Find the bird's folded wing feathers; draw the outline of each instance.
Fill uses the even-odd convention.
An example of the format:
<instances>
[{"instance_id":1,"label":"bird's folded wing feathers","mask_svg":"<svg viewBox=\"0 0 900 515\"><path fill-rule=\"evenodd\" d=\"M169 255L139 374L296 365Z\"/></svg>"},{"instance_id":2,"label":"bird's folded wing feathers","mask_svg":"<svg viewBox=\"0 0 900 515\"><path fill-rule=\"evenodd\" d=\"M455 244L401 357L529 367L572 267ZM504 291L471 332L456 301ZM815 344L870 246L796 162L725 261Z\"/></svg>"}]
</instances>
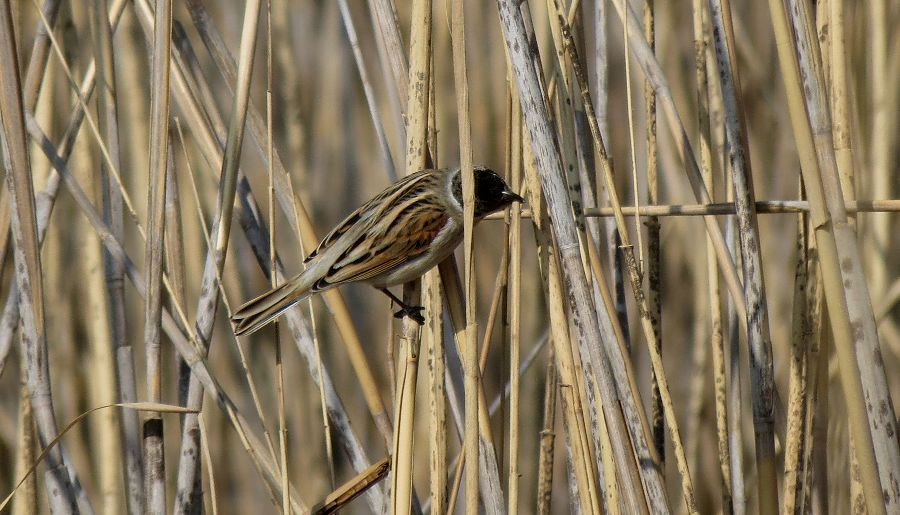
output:
<instances>
[{"instance_id":1,"label":"bird's folded wing feathers","mask_svg":"<svg viewBox=\"0 0 900 515\"><path fill-rule=\"evenodd\" d=\"M407 176L361 206L349 215L334 228L306 258L304 262L309 262L330 247L342 236L355 227L359 227L361 221L365 221L366 228L385 216L399 198L407 194L420 183L429 179L429 170L425 170Z\"/></svg>"},{"instance_id":2,"label":"bird's folded wing feathers","mask_svg":"<svg viewBox=\"0 0 900 515\"><path fill-rule=\"evenodd\" d=\"M448 216L440 211L427 216L415 215L401 217L393 223L383 224L384 230L376 236L369 232L370 238L366 239L367 246L360 242L352 246L334 262L329 271L323 279L326 285L335 285L350 282L369 280L418 257L428 251L432 242L448 221ZM432 206L410 206L414 210L431 209Z\"/></svg>"}]
</instances>

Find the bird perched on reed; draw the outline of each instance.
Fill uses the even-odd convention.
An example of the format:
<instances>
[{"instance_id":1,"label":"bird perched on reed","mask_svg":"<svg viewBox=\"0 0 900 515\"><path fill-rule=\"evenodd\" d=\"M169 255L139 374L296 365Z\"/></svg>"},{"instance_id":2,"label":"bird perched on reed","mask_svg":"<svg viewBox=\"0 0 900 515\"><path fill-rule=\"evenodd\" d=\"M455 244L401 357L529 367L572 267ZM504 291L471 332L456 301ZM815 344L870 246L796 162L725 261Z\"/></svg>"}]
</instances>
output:
<instances>
[{"instance_id":1,"label":"bird perched on reed","mask_svg":"<svg viewBox=\"0 0 900 515\"><path fill-rule=\"evenodd\" d=\"M409 175L393 184L349 215L330 232L306 259L306 269L285 283L240 306L232 318L235 334L249 334L259 329L308 296L351 282L365 282L382 291L403 308L394 315L399 318L407 316L423 324L422 307L406 305L386 288L405 283L420 276L449 256L463 239L462 176L457 169L428 169ZM477 166L474 170L475 202L474 210L476 222L489 214L506 208L513 202L523 201L495 171Z\"/></svg>"}]
</instances>

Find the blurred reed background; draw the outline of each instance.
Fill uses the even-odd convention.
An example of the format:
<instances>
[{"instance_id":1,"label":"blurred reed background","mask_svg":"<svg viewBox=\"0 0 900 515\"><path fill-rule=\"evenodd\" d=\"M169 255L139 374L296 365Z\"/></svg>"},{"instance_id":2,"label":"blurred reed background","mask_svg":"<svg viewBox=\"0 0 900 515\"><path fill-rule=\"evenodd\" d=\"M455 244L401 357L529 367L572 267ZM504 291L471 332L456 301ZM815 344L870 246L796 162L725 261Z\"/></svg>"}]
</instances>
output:
<instances>
[{"instance_id":1,"label":"blurred reed background","mask_svg":"<svg viewBox=\"0 0 900 515\"><path fill-rule=\"evenodd\" d=\"M3 309L0 346L0 493L12 491L53 438L83 412L116 403L79 419L14 493L8 513L240 513L345 509L350 513L388 512L653 513L898 513L900 460L892 399L900 388L900 293L897 198L900 55L900 4L883 0L771 0L767 5L720 0L623 4L624 0L472 1L311 1L91 0L83 2L1 0L0 7L0 95L4 141L0 234ZM349 286L303 303L273 328L236 341L227 316L237 305L301 270L302 257L338 220L398 177L427 165L470 167L474 161L502 172L529 203L477 225L468 248L421 281L426 326L394 320L388 300L368 286Z\"/></svg>"}]
</instances>

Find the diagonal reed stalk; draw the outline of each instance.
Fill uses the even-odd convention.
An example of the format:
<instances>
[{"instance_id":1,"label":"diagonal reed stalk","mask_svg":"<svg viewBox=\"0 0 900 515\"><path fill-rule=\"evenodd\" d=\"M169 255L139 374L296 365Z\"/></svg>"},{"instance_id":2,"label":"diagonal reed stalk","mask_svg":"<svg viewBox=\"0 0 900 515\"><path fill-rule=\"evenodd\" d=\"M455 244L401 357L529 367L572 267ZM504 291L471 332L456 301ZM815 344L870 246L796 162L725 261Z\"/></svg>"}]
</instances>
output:
<instances>
[{"instance_id":1,"label":"diagonal reed stalk","mask_svg":"<svg viewBox=\"0 0 900 515\"><path fill-rule=\"evenodd\" d=\"M22 347L25 358L25 374L40 447L45 449L57 434L57 425L53 409L45 328L42 277L34 194L31 173L31 166L26 146L24 112L17 51L10 2L0 2L0 115L3 132L3 151L10 202L10 224L12 229L22 329ZM77 477L66 469L62 448L53 448L48 455L48 465L45 477L51 509L66 513L79 511Z\"/></svg>"},{"instance_id":2,"label":"diagonal reed stalk","mask_svg":"<svg viewBox=\"0 0 900 515\"><path fill-rule=\"evenodd\" d=\"M205 262L197 311L196 338L208 352L219 297L219 289L215 287L216 278L223 273L227 252L238 180L238 169L243 141L257 34L257 26L261 5L259 1L248 1L245 7L239 64L231 115L224 152L215 215L210 235L211 243ZM179 467L179 490L177 498L176 512L192 513L198 509L191 506L203 500L196 489L201 486L195 479L200 466L199 433L196 415L187 415L183 428L181 460ZM187 407L198 411L202 405L203 393L198 380L192 378L188 388ZM159 14L157 10L156 20L158 24Z\"/></svg>"},{"instance_id":3,"label":"diagonal reed stalk","mask_svg":"<svg viewBox=\"0 0 900 515\"><path fill-rule=\"evenodd\" d=\"M331 290L322 294L329 307L347 350L352 365L362 385L366 401L386 446L391 446L392 438L391 424L379 394L375 379L362 349L364 345L350 317L349 311L340 290ZM277 149L273 149L272 158L275 175L276 195L280 206L295 233L299 234L305 248L315 248L319 240L304 204L294 192L290 179ZM235 82L235 63L223 40L200 1L192 0L188 5L194 23L207 49L210 53L220 73L228 84ZM261 158L265 162L269 158L264 151L265 127L262 117L251 101L248 108L250 136ZM208 113L215 111L212 95L202 95ZM204 83L202 76L196 76L197 81L202 87Z\"/></svg>"},{"instance_id":4,"label":"diagonal reed stalk","mask_svg":"<svg viewBox=\"0 0 900 515\"><path fill-rule=\"evenodd\" d=\"M415 491L428 491L421 513L461 513L464 502L486 512L664 513L683 510L679 459L687 461L697 513L895 511L893 398L900 347L896 319L900 285L888 265L899 250L890 238L900 207L890 173L895 154L900 40L890 34L900 12L884 0L859 5L839 0L808 2L786 0L732 17L722 0L693 0L691 14L668 3L593 0L431 3L433 41L425 51L411 35L423 26L410 1L272 2L271 38L252 69L268 78L239 92L239 47L246 3L172 2L171 35L150 0L0 2L6 13L0 39L18 54L21 85L15 95L0 93L5 180L0 187L0 283L5 303L0 318L0 440L11 467L0 467L0 484L26 479L10 499L14 514L45 510L136 514L170 509L144 493L139 416L135 410L106 410L74 428L51 464L38 455L52 416L69 419L89 406L137 400L136 381L148 381L145 356L132 352L145 329L154 331L160 353L151 355L149 381L165 397L186 399L190 376L214 402L182 432L193 440L165 455L189 465L162 471L174 512L385 512L391 495L404 512L420 513ZM391 364L382 358L383 298L360 285L334 290L285 315L273 330L239 342L212 315L293 273L322 228L402 166L408 137L423 149L416 166L454 166L463 154L499 170L528 202L475 227L462 273L451 260L422 281L426 326L391 324ZM770 357L785 390L772 398L784 462L756 457L753 415L771 399L753 393L752 360L768 326L774 343ZM246 93L246 148L235 171L230 255L213 275L203 268L216 253L222 188L235 100ZM526 90L497 17L497 5L521 18ZM35 303L17 283L30 258L41 276L42 326L34 323ZM167 44L171 108L157 109L161 83L152 73ZM16 180L33 188L34 246L21 237L27 214ZM653 237L649 216L659 223L661 299L654 306ZM755 317L744 293L764 284L769 321ZM657 431L674 413L683 436L666 443L664 466ZM671 391L658 418L650 384L657 369ZM36 383L54 393L41 412L32 410ZM193 320L198 315L210 323L208 357ZM180 152L157 124L175 118ZM220 298L222 307L195 314L196 299ZM665 356L636 342L666 340ZM295 344L297 353L268 344L273 336ZM640 198L620 206L616 194L634 190ZM465 437L480 457L467 468ZM460 364L478 354L477 378ZM584 273L584 302L570 302ZM158 310L158 323L144 324L146 307ZM421 71L420 101L408 96ZM743 272L764 267L767 283ZM464 478L478 473L477 487L461 488ZM626 298L625 272L639 297ZM4 116L18 100L23 118ZM164 175L146 172L152 155ZM655 97L660 134L652 139ZM627 29L606 18L616 8ZM595 155L595 133L608 155ZM165 199L148 210L143 199Z\"/></svg>"},{"instance_id":5,"label":"diagonal reed stalk","mask_svg":"<svg viewBox=\"0 0 900 515\"><path fill-rule=\"evenodd\" d=\"M523 114L537 166L540 171L540 180L546 200L567 297L574 321L576 340L583 340L590 351L590 365L598 381L605 406L611 406L604 412L614 430L610 432L617 466L623 474L624 490L635 493L642 491L631 475L623 472L630 469L626 462L632 457L623 432L617 430L625 425L620 413L611 407L617 397L609 368L608 358L601 353L597 316L581 262L577 235L572 214L569 210L560 157L553 141L553 135L535 71L530 65L531 59L521 14L517 5L510 1L498 0L501 24L519 92ZM636 514L641 504L631 496L626 508Z\"/></svg>"}]
</instances>

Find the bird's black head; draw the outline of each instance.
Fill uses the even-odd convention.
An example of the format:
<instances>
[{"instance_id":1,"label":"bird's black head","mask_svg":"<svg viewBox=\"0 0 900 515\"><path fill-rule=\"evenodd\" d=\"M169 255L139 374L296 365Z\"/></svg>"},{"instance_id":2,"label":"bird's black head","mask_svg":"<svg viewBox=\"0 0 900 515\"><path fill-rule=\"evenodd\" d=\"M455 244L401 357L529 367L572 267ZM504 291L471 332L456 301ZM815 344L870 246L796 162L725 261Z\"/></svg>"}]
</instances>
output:
<instances>
[{"instance_id":1,"label":"bird's black head","mask_svg":"<svg viewBox=\"0 0 900 515\"><path fill-rule=\"evenodd\" d=\"M475 166L474 170L475 188L475 217L480 218L505 208L513 202L524 202L523 198L510 190L510 188L499 174L488 168ZM459 205L463 206L462 183L461 173L456 173L452 180L452 192Z\"/></svg>"}]
</instances>

